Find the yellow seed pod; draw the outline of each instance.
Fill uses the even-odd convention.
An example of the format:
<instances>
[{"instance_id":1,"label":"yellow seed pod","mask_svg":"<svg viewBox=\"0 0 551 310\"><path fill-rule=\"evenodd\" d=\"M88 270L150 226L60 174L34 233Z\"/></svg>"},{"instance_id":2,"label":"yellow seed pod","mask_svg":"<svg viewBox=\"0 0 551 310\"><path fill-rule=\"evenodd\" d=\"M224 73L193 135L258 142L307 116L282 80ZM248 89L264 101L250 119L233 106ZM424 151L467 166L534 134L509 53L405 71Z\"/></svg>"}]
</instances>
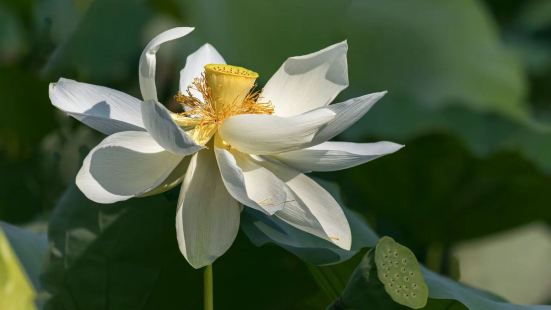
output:
<instances>
[{"instance_id":1,"label":"yellow seed pod","mask_svg":"<svg viewBox=\"0 0 551 310\"><path fill-rule=\"evenodd\" d=\"M205 76L206 82L210 89L215 110L219 113L221 113L233 110L235 105L240 105L244 100L254 86L258 75L256 72L241 67L223 64L209 64L205 66Z\"/></svg>"}]
</instances>

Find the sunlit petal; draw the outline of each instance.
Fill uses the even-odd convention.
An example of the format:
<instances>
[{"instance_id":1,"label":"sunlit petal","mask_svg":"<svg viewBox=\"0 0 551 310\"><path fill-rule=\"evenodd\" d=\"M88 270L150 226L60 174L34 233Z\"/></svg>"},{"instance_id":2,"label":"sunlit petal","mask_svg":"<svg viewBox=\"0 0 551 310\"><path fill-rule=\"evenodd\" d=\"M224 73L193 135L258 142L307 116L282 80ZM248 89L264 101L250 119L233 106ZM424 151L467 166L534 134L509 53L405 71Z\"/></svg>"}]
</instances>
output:
<instances>
[{"instance_id":1,"label":"sunlit petal","mask_svg":"<svg viewBox=\"0 0 551 310\"><path fill-rule=\"evenodd\" d=\"M323 109L329 109L335 113L334 119L327 123L316 135L313 139L312 146L326 141L336 136L351 126L365 115L377 101L381 99L386 93L386 91L382 92L374 93L350 99L340 103L332 104Z\"/></svg>"},{"instance_id":2,"label":"sunlit petal","mask_svg":"<svg viewBox=\"0 0 551 310\"><path fill-rule=\"evenodd\" d=\"M347 220L341 207L329 193L314 181L305 175L293 169L277 163L266 161L259 161L257 162L270 170L273 174L283 181L288 188L294 193L294 201L289 201L282 210L276 212L274 215L297 228L327 240L344 249L349 250L351 246L351 231Z\"/></svg>"},{"instance_id":3,"label":"sunlit petal","mask_svg":"<svg viewBox=\"0 0 551 310\"><path fill-rule=\"evenodd\" d=\"M198 145L190 136L175 123L171 116L170 112L163 105L158 102L150 100L148 101L142 102L142 116L145 127L157 143L169 151L176 154L185 155L193 154L202 148L202 146Z\"/></svg>"},{"instance_id":4,"label":"sunlit petal","mask_svg":"<svg viewBox=\"0 0 551 310\"><path fill-rule=\"evenodd\" d=\"M61 110L91 127L107 135L123 131L137 131L144 130L141 114L140 100L124 93L110 88L84 83L62 78L58 82L49 84L49 94L52 104Z\"/></svg>"},{"instance_id":5,"label":"sunlit petal","mask_svg":"<svg viewBox=\"0 0 551 310\"><path fill-rule=\"evenodd\" d=\"M291 116L329 105L340 92L348 86L348 75L346 54L348 47L347 42L343 41L311 54L288 58L278 70L270 79L263 90L262 97L274 103L276 115L285 116Z\"/></svg>"},{"instance_id":6,"label":"sunlit petal","mask_svg":"<svg viewBox=\"0 0 551 310\"><path fill-rule=\"evenodd\" d=\"M384 142L368 143L334 142L326 142L309 148L273 155L272 157L302 172L321 171L335 171L350 168L367 162L388 154L396 152L404 146L391 142L382 141Z\"/></svg>"},{"instance_id":7,"label":"sunlit petal","mask_svg":"<svg viewBox=\"0 0 551 310\"><path fill-rule=\"evenodd\" d=\"M157 187L164 182L174 169L182 162L183 157L166 151L161 146L157 144L147 132L135 132L129 131L114 134L106 138L87 155L76 178L76 184L89 199L99 203L112 203L128 199L145 193Z\"/></svg>"},{"instance_id":8,"label":"sunlit petal","mask_svg":"<svg viewBox=\"0 0 551 310\"><path fill-rule=\"evenodd\" d=\"M245 153L261 155L266 154L272 154L294 150L302 148L309 144L322 127L334 118L334 113L327 109L319 109L314 111L291 117L282 117L271 115L256 115L246 114L234 116L224 121L219 131L222 138L233 147Z\"/></svg>"},{"instance_id":9,"label":"sunlit petal","mask_svg":"<svg viewBox=\"0 0 551 310\"><path fill-rule=\"evenodd\" d=\"M231 152L225 149L219 148L215 148L216 157L225 186L233 197L244 205L251 207L270 215L283 208L286 202L290 200L289 193L284 183L265 168L255 163L244 154L237 152Z\"/></svg>"}]
</instances>

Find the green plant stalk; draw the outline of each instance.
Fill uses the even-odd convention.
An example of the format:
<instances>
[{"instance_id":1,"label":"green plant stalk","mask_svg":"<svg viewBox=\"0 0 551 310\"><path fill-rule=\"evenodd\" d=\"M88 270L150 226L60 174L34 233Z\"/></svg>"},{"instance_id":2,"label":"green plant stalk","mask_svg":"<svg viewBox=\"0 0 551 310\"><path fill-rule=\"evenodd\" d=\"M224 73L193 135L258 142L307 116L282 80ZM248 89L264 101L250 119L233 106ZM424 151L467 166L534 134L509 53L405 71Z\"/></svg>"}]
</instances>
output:
<instances>
[{"instance_id":1,"label":"green plant stalk","mask_svg":"<svg viewBox=\"0 0 551 310\"><path fill-rule=\"evenodd\" d=\"M213 273L212 264L205 266L204 273L204 310L212 310L214 309L213 302Z\"/></svg>"}]
</instances>

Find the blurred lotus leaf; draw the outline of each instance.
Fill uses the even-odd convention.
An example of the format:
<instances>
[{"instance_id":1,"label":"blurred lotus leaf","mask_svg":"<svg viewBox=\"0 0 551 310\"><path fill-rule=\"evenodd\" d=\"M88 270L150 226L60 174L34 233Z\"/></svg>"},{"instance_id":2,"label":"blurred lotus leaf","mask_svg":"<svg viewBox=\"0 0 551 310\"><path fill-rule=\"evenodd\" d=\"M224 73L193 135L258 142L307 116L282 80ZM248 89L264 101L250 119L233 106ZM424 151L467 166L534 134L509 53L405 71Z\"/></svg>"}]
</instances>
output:
<instances>
[{"instance_id":1,"label":"blurred lotus leaf","mask_svg":"<svg viewBox=\"0 0 551 310\"><path fill-rule=\"evenodd\" d=\"M102 205L89 201L73 184L64 194L51 217L49 229L49 260L42 275L44 288L51 297L46 303L45 308L58 310L89 309L97 310L104 309L168 309L180 304L187 308L195 309L201 307L201 271L193 269L185 260L178 248L174 221L178 194L178 189L161 195L131 200L110 205ZM331 301L326 297L316 298L317 286L301 261L276 246L256 248L241 233L232 247L214 266L215 284L215 303L227 309L241 308L245 305L254 309L286 309L307 304L319 309ZM243 292L248 292L241 298L234 297Z\"/></svg>"}]
</instances>

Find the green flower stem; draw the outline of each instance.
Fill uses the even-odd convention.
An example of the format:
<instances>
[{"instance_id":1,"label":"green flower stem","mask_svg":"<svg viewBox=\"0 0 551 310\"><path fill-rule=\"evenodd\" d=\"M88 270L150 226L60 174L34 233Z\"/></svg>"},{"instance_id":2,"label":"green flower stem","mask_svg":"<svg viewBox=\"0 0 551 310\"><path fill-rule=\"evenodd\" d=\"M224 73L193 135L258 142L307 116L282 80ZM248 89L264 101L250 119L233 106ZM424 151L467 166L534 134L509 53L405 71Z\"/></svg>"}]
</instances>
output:
<instances>
[{"instance_id":1,"label":"green flower stem","mask_svg":"<svg viewBox=\"0 0 551 310\"><path fill-rule=\"evenodd\" d=\"M205 267L204 272L204 309L207 310L212 310L214 309L213 302L213 272L212 265L209 265Z\"/></svg>"}]
</instances>

